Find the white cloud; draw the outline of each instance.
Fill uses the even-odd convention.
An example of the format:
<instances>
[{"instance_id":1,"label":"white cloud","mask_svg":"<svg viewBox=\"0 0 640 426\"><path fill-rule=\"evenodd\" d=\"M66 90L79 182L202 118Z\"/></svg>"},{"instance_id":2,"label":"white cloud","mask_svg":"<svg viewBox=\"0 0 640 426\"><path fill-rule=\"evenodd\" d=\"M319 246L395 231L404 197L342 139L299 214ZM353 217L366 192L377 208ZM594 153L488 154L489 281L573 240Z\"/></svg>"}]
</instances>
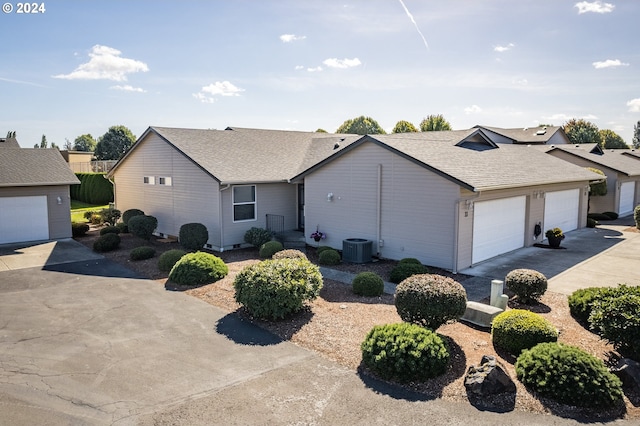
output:
<instances>
[{"instance_id":1,"label":"white cloud","mask_svg":"<svg viewBox=\"0 0 640 426\"><path fill-rule=\"evenodd\" d=\"M482 112L482 108L481 108L477 105L472 105L472 106L464 108L465 115L466 114L471 114L478 113Z\"/></svg>"},{"instance_id":2,"label":"white cloud","mask_svg":"<svg viewBox=\"0 0 640 426\"><path fill-rule=\"evenodd\" d=\"M629 112L640 112L640 98L636 98L627 102L626 104L629 108Z\"/></svg>"},{"instance_id":3,"label":"white cloud","mask_svg":"<svg viewBox=\"0 0 640 426\"><path fill-rule=\"evenodd\" d=\"M568 121L571 117L565 114L561 113L557 113L550 116L544 116L542 117L544 121L558 122L560 121L565 122L563 121Z\"/></svg>"},{"instance_id":4,"label":"white cloud","mask_svg":"<svg viewBox=\"0 0 640 426\"><path fill-rule=\"evenodd\" d=\"M240 96L240 92L244 92L244 89L239 88L234 85L228 81L219 81L206 86L202 87L201 92L193 94L194 97L204 103L211 103L215 102L217 96L223 96L227 97L232 96Z\"/></svg>"},{"instance_id":5,"label":"white cloud","mask_svg":"<svg viewBox=\"0 0 640 426\"><path fill-rule=\"evenodd\" d=\"M69 74L61 74L53 76L55 78L73 80L100 80L127 81L127 74L139 72L146 72L150 70L145 63L137 60L121 57L121 51L110 47L99 45L94 45L89 54L90 59L87 63L82 64Z\"/></svg>"},{"instance_id":6,"label":"white cloud","mask_svg":"<svg viewBox=\"0 0 640 426\"><path fill-rule=\"evenodd\" d=\"M593 67L597 69L609 68L614 67L625 66L629 66L629 64L628 63L624 63L617 59L614 60L608 59L604 61L597 61L592 63Z\"/></svg>"},{"instance_id":7,"label":"white cloud","mask_svg":"<svg viewBox=\"0 0 640 426\"><path fill-rule=\"evenodd\" d=\"M308 73L309 72L319 72L323 70L324 69L320 66L316 66L318 67L312 68L311 67L307 68Z\"/></svg>"},{"instance_id":8,"label":"white cloud","mask_svg":"<svg viewBox=\"0 0 640 426\"><path fill-rule=\"evenodd\" d=\"M344 59L330 58L323 61L323 64L329 67L334 68L340 68L342 69L354 67L361 65L361 61L357 58L350 59L346 58Z\"/></svg>"},{"instance_id":9,"label":"white cloud","mask_svg":"<svg viewBox=\"0 0 640 426\"><path fill-rule=\"evenodd\" d=\"M494 51L501 53L504 52L511 50L514 46L515 48L515 44L511 43L509 43L509 44L505 46L501 46L499 45L494 47Z\"/></svg>"},{"instance_id":10,"label":"white cloud","mask_svg":"<svg viewBox=\"0 0 640 426\"><path fill-rule=\"evenodd\" d=\"M115 85L117 86L111 86L110 89L117 90L133 92L145 93L146 91L143 89L138 87L134 87L130 85L123 85L125 86L119 85Z\"/></svg>"},{"instance_id":11,"label":"white cloud","mask_svg":"<svg viewBox=\"0 0 640 426\"><path fill-rule=\"evenodd\" d=\"M305 68L303 65L297 65L296 67L295 65L295 70L301 70Z\"/></svg>"},{"instance_id":12,"label":"white cloud","mask_svg":"<svg viewBox=\"0 0 640 426\"><path fill-rule=\"evenodd\" d=\"M576 3L574 7L578 8L578 13L581 14L590 12L603 14L604 13L611 13L616 6L610 3L604 3L599 0L592 2L584 1Z\"/></svg>"},{"instance_id":13,"label":"white cloud","mask_svg":"<svg viewBox=\"0 0 640 426\"><path fill-rule=\"evenodd\" d=\"M306 36L299 36L292 34L284 34L279 37L282 42L284 43L288 43L292 42L306 39Z\"/></svg>"}]
</instances>

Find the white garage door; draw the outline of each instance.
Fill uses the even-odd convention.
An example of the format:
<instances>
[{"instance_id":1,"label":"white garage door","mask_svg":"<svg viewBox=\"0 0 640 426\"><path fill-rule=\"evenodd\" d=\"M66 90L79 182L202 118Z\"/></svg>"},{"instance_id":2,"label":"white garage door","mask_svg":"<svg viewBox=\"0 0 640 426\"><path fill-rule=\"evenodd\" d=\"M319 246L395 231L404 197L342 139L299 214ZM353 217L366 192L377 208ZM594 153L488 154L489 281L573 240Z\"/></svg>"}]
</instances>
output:
<instances>
[{"instance_id":1,"label":"white garage door","mask_svg":"<svg viewBox=\"0 0 640 426\"><path fill-rule=\"evenodd\" d=\"M474 209L472 263L477 263L503 253L524 247L525 226L526 196L508 198L474 203Z\"/></svg>"},{"instance_id":2,"label":"white garage door","mask_svg":"<svg viewBox=\"0 0 640 426\"><path fill-rule=\"evenodd\" d=\"M0 197L0 244L40 240L45 240L49 239L48 215L47 200L47 196L27 196L25 197Z\"/></svg>"},{"instance_id":3,"label":"white garage door","mask_svg":"<svg viewBox=\"0 0 640 426\"><path fill-rule=\"evenodd\" d=\"M547 192L545 196L545 201L543 233L547 230L557 227L563 230L564 233L578 228L580 188L570 190Z\"/></svg>"},{"instance_id":4,"label":"white garage door","mask_svg":"<svg viewBox=\"0 0 640 426\"><path fill-rule=\"evenodd\" d=\"M629 214L633 212L634 208L635 182L622 182L620 190L620 196L619 209L618 211L620 216L624 216Z\"/></svg>"}]
</instances>

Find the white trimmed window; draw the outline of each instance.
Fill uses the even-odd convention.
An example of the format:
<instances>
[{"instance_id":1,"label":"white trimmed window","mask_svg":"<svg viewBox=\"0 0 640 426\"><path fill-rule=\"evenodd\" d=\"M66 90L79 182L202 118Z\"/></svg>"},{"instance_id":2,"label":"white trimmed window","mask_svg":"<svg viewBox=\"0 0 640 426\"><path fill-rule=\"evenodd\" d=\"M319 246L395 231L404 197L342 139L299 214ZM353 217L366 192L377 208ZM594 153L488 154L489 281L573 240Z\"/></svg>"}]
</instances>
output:
<instances>
[{"instance_id":1,"label":"white trimmed window","mask_svg":"<svg viewBox=\"0 0 640 426\"><path fill-rule=\"evenodd\" d=\"M159 185L172 186L172 178L170 177L159 177L158 179L158 183Z\"/></svg>"},{"instance_id":2,"label":"white trimmed window","mask_svg":"<svg viewBox=\"0 0 640 426\"><path fill-rule=\"evenodd\" d=\"M143 180L144 184L155 185L155 176L144 176Z\"/></svg>"},{"instance_id":3,"label":"white trimmed window","mask_svg":"<svg viewBox=\"0 0 640 426\"><path fill-rule=\"evenodd\" d=\"M234 186L233 189L232 199L233 205L233 221L236 222L256 220L256 185L243 185L241 186Z\"/></svg>"}]
</instances>

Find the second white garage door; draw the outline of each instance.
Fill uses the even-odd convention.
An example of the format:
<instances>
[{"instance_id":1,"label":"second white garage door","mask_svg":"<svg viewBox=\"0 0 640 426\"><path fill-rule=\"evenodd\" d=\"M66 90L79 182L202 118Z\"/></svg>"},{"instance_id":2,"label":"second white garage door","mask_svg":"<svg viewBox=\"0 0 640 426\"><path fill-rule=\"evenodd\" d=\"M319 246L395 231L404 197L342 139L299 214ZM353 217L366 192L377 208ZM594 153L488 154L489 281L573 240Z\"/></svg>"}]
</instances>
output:
<instances>
[{"instance_id":1,"label":"second white garage door","mask_svg":"<svg viewBox=\"0 0 640 426\"><path fill-rule=\"evenodd\" d=\"M474 203L473 239L472 250L472 263L477 263L503 253L524 247L525 228L526 196L520 196L488 201Z\"/></svg>"},{"instance_id":2,"label":"second white garage door","mask_svg":"<svg viewBox=\"0 0 640 426\"><path fill-rule=\"evenodd\" d=\"M24 197L0 197L0 244L41 240L48 240L49 236L47 196L26 196Z\"/></svg>"},{"instance_id":3,"label":"second white garage door","mask_svg":"<svg viewBox=\"0 0 640 426\"><path fill-rule=\"evenodd\" d=\"M561 229L564 233L578 228L579 208L579 203L580 189L572 189L561 191L547 192L545 196L544 221L544 226L543 233L547 230L557 227Z\"/></svg>"},{"instance_id":4,"label":"second white garage door","mask_svg":"<svg viewBox=\"0 0 640 426\"><path fill-rule=\"evenodd\" d=\"M635 182L623 182L620 187L619 216L625 216L633 212L634 208Z\"/></svg>"}]
</instances>

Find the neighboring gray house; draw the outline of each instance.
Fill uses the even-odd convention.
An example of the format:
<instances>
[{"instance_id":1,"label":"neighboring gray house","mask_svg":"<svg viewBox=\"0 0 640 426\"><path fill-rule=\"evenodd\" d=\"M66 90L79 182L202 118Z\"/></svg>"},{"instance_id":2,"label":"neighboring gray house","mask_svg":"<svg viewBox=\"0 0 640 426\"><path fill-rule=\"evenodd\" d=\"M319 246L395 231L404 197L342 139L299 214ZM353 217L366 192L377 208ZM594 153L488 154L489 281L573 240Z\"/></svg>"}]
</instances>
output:
<instances>
[{"instance_id":1,"label":"neighboring gray house","mask_svg":"<svg viewBox=\"0 0 640 426\"><path fill-rule=\"evenodd\" d=\"M512 128L508 129L485 126L476 126L473 128L482 128L487 137L496 143L505 143L525 145L552 145L569 144L570 142L566 134L561 126L546 126L527 128Z\"/></svg>"},{"instance_id":2,"label":"neighboring gray house","mask_svg":"<svg viewBox=\"0 0 640 426\"><path fill-rule=\"evenodd\" d=\"M71 230L69 186L80 183L57 149L21 149L17 143L11 143L12 137L0 142L0 244L67 238L72 236Z\"/></svg>"}]
</instances>

